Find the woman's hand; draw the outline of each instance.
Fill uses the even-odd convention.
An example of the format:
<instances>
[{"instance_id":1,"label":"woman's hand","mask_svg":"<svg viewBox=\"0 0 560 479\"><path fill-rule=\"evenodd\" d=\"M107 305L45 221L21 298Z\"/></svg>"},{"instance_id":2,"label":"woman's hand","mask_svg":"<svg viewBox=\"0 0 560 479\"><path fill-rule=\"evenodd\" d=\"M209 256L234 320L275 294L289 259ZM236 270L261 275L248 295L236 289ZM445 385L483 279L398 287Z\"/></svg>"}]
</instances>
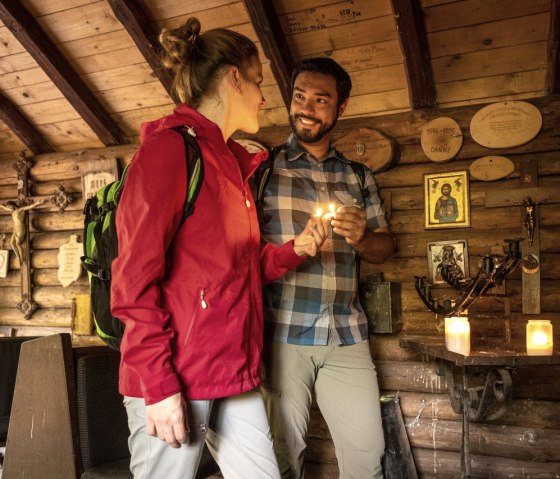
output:
<instances>
[{"instance_id":1,"label":"woman's hand","mask_svg":"<svg viewBox=\"0 0 560 479\"><path fill-rule=\"evenodd\" d=\"M329 221L322 218L318 218L311 216L308 221L304 231L294 239L294 251L300 256L308 255L309 256L315 256L327 237L327 230L329 223Z\"/></svg>"},{"instance_id":2,"label":"woman's hand","mask_svg":"<svg viewBox=\"0 0 560 479\"><path fill-rule=\"evenodd\" d=\"M186 405L181 393L178 393L154 404L146 406L147 422L147 433L152 436L156 436L161 440L166 442L171 446L175 448L179 448L181 444L186 444L188 441L188 429L186 413Z\"/></svg>"}]
</instances>

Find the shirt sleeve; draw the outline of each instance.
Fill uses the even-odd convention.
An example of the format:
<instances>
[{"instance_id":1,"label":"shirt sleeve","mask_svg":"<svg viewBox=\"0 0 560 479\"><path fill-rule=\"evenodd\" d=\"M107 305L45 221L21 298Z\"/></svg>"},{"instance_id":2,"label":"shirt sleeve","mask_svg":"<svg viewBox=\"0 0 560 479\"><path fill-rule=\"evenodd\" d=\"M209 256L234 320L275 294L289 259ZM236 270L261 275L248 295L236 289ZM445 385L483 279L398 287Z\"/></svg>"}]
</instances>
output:
<instances>
[{"instance_id":1,"label":"shirt sleeve","mask_svg":"<svg viewBox=\"0 0 560 479\"><path fill-rule=\"evenodd\" d=\"M291 240L282 245L277 245L266 243L261 250L261 277L263 284L268 284L278 279L288 271L295 269L306 260L306 257L297 255L294 250L294 241Z\"/></svg>"},{"instance_id":2,"label":"shirt sleeve","mask_svg":"<svg viewBox=\"0 0 560 479\"><path fill-rule=\"evenodd\" d=\"M388 225L385 214L385 212L372 171L366 168L365 175L365 183L364 187L369 193L369 197L365 199L367 223L368 229L373 230L382 227L387 227Z\"/></svg>"}]
</instances>

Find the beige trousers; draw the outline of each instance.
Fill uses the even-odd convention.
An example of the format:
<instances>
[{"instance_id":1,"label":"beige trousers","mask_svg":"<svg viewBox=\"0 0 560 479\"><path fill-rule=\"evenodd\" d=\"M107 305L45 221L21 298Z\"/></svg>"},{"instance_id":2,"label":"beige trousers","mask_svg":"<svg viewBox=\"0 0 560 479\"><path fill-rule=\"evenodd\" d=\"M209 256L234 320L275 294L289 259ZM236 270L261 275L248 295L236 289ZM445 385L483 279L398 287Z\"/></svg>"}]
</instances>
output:
<instances>
[{"instance_id":1,"label":"beige trousers","mask_svg":"<svg viewBox=\"0 0 560 479\"><path fill-rule=\"evenodd\" d=\"M221 399L193 401L188 401L189 443L177 449L173 448L156 437L149 436L146 432L146 409L142 398L125 397L124 401L127 411L130 432L129 447L131 454L131 470L135 479L191 479L195 478L205 441L211 453L218 464L225 479L279 479L278 465L274 454L269 426L261 394L257 390L240 395Z\"/></svg>"},{"instance_id":2,"label":"beige trousers","mask_svg":"<svg viewBox=\"0 0 560 479\"><path fill-rule=\"evenodd\" d=\"M304 454L306 446L306 437L313 394L327 424L335 446L341 479L383 479L381 462L384 451L384 443L377 377L367 341L348 346L335 345L331 342L326 346L301 346L282 343L273 343L268 345L263 357L264 369L264 395L273 434L274 447L283 479L304 479Z\"/></svg>"}]
</instances>

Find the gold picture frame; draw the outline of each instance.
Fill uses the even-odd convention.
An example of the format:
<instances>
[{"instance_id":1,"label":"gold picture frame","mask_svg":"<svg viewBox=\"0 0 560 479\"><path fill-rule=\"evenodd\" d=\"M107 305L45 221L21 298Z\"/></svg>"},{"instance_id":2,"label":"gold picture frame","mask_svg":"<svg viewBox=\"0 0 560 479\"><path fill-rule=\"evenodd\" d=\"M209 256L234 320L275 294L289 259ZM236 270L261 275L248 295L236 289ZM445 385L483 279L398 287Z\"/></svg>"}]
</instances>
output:
<instances>
[{"instance_id":1,"label":"gold picture frame","mask_svg":"<svg viewBox=\"0 0 560 479\"><path fill-rule=\"evenodd\" d=\"M470 212L468 170L450 172L426 174L424 176L425 229L436 229L470 227Z\"/></svg>"}]
</instances>

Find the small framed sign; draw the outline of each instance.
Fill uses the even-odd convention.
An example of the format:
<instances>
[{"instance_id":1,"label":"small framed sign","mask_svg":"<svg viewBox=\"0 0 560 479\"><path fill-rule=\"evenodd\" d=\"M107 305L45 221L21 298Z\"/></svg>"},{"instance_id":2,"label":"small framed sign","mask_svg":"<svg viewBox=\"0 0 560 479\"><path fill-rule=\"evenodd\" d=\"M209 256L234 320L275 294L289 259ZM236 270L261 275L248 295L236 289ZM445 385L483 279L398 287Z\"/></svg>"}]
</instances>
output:
<instances>
[{"instance_id":1,"label":"small framed sign","mask_svg":"<svg viewBox=\"0 0 560 479\"><path fill-rule=\"evenodd\" d=\"M117 179L119 175L119 166L118 161L115 157L111 159L103 159L93 160L87 163L81 168L82 172L82 195L84 204L90 197L94 196L99 189Z\"/></svg>"},{"instance_id":2,"label":"small framed sign","mask_svg":"<svg viewBox=\"0 0 560 479\"><path fill-rule=\"evenodd\" d=\"M6 278L7 276L9 260L9 251L7 250L0 250L0 278Z\"/></svg>"}]
</instances>

